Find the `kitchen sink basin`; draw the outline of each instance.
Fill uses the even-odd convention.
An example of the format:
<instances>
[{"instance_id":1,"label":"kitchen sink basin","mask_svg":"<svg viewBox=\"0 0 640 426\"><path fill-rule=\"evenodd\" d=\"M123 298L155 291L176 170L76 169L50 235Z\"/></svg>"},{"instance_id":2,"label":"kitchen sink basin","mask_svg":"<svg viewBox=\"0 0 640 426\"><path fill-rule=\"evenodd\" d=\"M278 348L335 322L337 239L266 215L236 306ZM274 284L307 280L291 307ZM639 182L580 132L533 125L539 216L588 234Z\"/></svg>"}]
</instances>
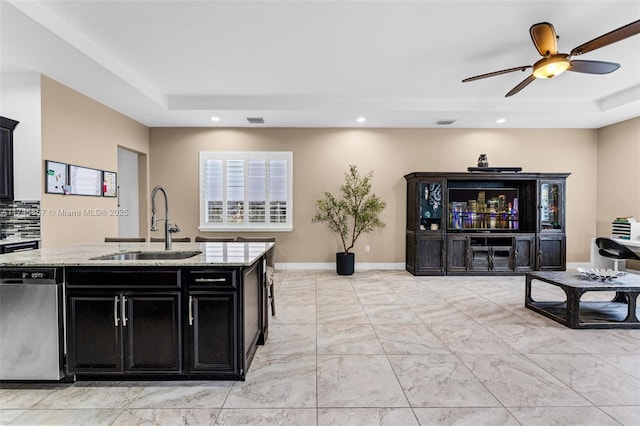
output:
<instances>
[{"instance_id":1,"label":"kitchen sink basin","mask_svg":"<svg viewBox=\"0 0 640 426\"><path fill-rule=\"evenodd\" d=\"M137 251L133 252L125 252L106 255L93 258L90 260L115 260L119 261L134 260L173 260L186 259L201 254L201 251Z\"/></svg>"}]
</instances>

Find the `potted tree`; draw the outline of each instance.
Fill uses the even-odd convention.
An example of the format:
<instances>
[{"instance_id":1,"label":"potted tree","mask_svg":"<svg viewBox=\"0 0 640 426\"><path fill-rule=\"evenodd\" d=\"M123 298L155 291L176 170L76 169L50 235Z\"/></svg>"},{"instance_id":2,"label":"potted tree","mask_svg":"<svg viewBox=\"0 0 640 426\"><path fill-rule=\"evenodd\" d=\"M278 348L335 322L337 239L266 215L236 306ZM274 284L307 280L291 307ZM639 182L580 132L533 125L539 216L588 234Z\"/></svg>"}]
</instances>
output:
<instances>
[{"instance_id":1,"label":"potted tree","mask_svg":"<svg viewBox=\"0 0 640 426\"><path fill-rule=\"evenodd\" d=\"M350 275L354 273L355 255L351 250L360 235L386 226L380 219L379 215L386 206L385 202L371 192L371 180L373 176L373 170L364 175L360 175L355 165L349 165L349 172L345 173L345 181L340 188L342 195L339 199L329 192L324 191L322 198L316 200L316 213L312 219L313 223L326 223L330 230L337 233L342 243L343 252L336 253L336 272L341 275Z\"/></svg>"}]
</instances>

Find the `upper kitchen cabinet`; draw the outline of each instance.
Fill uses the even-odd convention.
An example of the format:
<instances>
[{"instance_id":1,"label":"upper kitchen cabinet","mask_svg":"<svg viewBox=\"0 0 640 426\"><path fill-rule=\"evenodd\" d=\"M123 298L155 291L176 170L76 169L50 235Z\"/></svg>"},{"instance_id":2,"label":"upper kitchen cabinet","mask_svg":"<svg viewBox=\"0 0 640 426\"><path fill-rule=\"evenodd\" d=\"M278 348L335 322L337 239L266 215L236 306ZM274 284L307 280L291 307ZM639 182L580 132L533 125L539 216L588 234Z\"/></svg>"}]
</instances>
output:
<instances>
[{"instance_id":1,"label":"upper kitchen cabinet","mask_svg":"<svg viewBox=\"0 0 640 426\"><path fill-rule=\"evenodd\" d=\"M14 196L13 171L13 131L19 122L5 117L0 117L0 200L13 200Z\"/></svg>"}]
</instances>

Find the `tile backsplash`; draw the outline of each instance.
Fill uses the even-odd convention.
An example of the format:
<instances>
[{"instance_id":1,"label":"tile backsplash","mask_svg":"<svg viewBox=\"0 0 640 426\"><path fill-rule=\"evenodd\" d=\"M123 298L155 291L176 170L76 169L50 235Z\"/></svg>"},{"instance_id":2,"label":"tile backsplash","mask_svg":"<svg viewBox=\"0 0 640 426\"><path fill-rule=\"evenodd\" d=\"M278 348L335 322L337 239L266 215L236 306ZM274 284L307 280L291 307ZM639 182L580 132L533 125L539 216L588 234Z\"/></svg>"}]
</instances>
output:
<instances>
[{"instance_id":1,"label":"tile backsplash","mask_svg":"<svg viewBox=\"0 0 640 426\"><path fill-rule=\"evenodd\" d=\"M16 237L29 238L40 238L41 221L40 214L40 201L17 201L0 201L0 234L2 238Z\"/></svg>"}]
</instances>

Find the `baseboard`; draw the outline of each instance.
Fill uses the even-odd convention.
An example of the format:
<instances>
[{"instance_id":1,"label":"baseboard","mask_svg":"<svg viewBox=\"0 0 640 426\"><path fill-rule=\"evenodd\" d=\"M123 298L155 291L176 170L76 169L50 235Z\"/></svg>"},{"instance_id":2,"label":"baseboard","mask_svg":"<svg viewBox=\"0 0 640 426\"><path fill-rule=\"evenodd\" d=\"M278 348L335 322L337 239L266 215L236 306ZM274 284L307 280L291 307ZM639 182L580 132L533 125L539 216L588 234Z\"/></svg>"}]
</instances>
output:
<instances>
[{"instance_id":1,"label":"baseboard","mask_svg":"<svg viewBox=\"0 0 640 426\"><path fill-rule=\"evenodd\" d=\"M335 270L336 266L335 262L319 263L279 263L275 262L275 270ZM355 262L355 270L405 270L406 264L404 263L377 263Z\"/></svg>"},{"instance_id":2,"label":"baseboard","mask_svg":"<svg viewBox=\"0 0 640 426\"><path fill-rule=\"evenodd\" d=\"M293 263L275 263L275 270L335 270L335 263L331 262L323 263ZM356 270L405 270L406 266L406 263L376 263L356 262L355 267ZM575 270L579 267L583 267L587 268L593 266L588 262L570 262L566 264L566 270ZM636 273L639 271L629 270L627 271L631 273Z\"/></svg>"}]
</instances>

